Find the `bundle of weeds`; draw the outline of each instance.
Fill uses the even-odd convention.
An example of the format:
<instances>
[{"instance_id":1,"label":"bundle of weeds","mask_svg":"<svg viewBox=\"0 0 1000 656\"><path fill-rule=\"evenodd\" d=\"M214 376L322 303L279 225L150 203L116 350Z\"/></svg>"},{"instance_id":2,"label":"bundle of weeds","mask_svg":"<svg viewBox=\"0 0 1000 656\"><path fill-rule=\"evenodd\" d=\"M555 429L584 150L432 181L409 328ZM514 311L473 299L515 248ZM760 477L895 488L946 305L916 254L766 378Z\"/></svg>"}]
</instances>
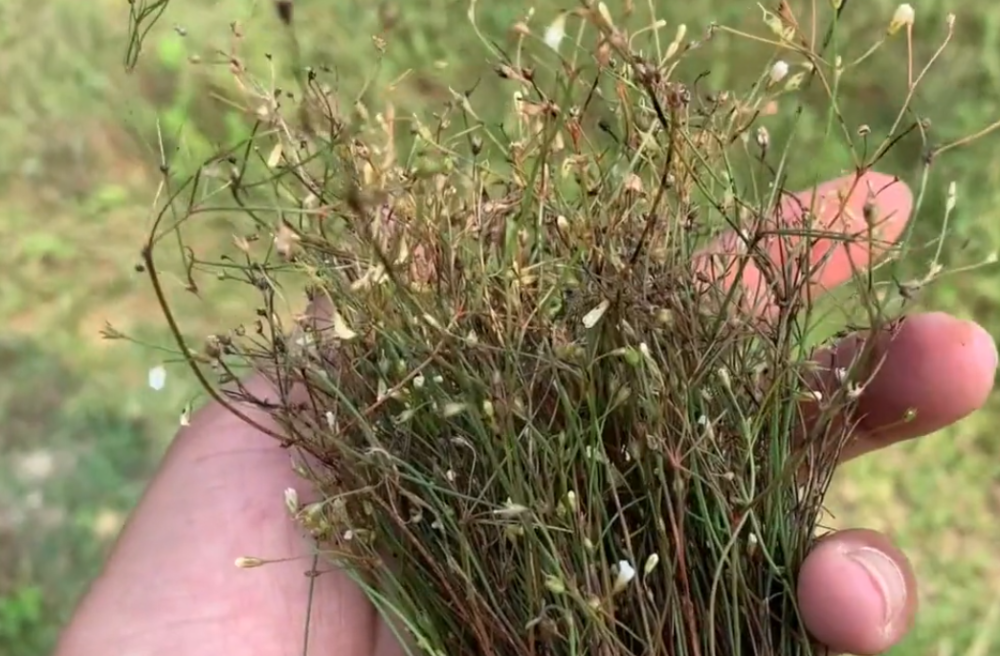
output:
<instances>
[{"instance_id":1,"label":"bundle of weeds","mask_svg":"<svg viewBox=\"0 0 1000 656\"><path fill-rule=\"evenodd\" d=\"M796 573L815 538L830 477L851 429L852 406L878 363L875 349L863 348L832 377L810 358L822 316L813 295L819 239L833 252L852 244L874 250L876 217L857 235L810 223L817 209L804 207L801 222L780 222L787 172L807 155L777 148L756 121L761 109L814 83L832 90L833 66L818 49L808 49L786 15L770 14L771 40L810 64L783 82L775 64L744 91L705 92L678 64L718 36L717 26L690 42L683 34L655 57L640 54L603 5L585 6L554 22L544 40L558 43L568 19L581 19L576 51L548 69L496 51L496 80L515 96L512 119L498 127L477 115L474 93L460 93L429 118L405 117L388 102L376 112L360 102L342 110L324 72L307 69L300 93L279 92L257 83L237 57L230 64L258 119L254 139L214 160L172 195L143 257L166 309L152 248L194 216L218 210L222 194L251 227L238 235L236 255L212 264L185 248L188 280L210 267L224 280L251 284L262 293L257 321L210 337L204 349L190 349L173 325L196 373L212 394L238 411L249 402L277 420L284 445L306 455L295 467L322 495L303 509L291 495L289 506L325 555L352 574L406 643L428 654L629 654L712 655L812 653L795 606ZM870 274L849 281L864 339L893 320ZM268 376L279 392L265 401L241 387L242 365ZM283 300L304 287L313 309L288 319ZM520 46L535 38L522 22Z\"/></svg>"}]
</instances>

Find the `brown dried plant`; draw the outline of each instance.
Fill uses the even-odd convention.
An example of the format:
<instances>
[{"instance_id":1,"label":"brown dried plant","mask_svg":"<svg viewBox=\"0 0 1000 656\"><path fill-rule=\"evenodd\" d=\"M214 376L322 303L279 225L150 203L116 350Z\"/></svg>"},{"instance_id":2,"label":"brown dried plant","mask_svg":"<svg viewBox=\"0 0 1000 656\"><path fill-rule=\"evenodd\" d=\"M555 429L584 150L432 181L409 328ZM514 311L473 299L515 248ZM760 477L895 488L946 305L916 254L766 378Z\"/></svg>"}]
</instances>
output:
<instances>
[{"instance_id":1,"label":"brown dried plant","mask_svg":"<svg viewBox=\"0 0 1000 656\"><path fill-rule=\"evenodd\" d=\"M556 19L541 36L527 19L514 26L516 49L511 56L483 37L496 62L494 84L513 96L514 111L501 128L480 116L475 93L458 92L432 116L406 116L387 99L375 111L359 100L342 107L328 71L306 68L296 92L269 87L238 52L226 56L255 128L252 140L226 151L180 183L166 171L158 216L142 259L184 356L208 393L251 422L248 405L275 417L297 469L322 495L304 508L291 496L290 509L324 557L346 569L418 654L568 654L704 656L812 653L795 606L796 572L821 527L823 500L832 472L850 436L856 400L878 365L883 339L904 315L906 295L872 271L871 261L892 262L900 255L899 222L879 214L879 196L896 183L871 169L900 138L925 129L904 100L895 126L877 146L864 126L848 126L835 89L852 64L828 50L822 24L835 25L841 10L809 3L798 13L786 2L766 14L761 35L712 25L691 41L683 30L663 48L646 32L624 28L634 16L588 2ZM238 224L235 255L212 262L194 243L183 248L188 289L206 272L259 290L261 301L253 324L226 327L197 347L172 313L156 252L210 213L224 213ZM853 172L822 193L794 196L785 191L789 172L811 159L788 138L772 137L760 118L794 127L799 107L819 96L831 118L831 137L855 146ZM724 36L774 54L760 77L741 90L708 89L711 78L689 73L684 63ZM817 351L844 315L857 336L850 351ZM252 397L240 383L247 368L268 377L278 393L269 400ZM872 34L877 46L900 31L912 50L913 21L904 14ZM832 276L849 288L845 295L819 297ZM284 303L304 291L310 310L289 313ZM281 21L293 25L292 3L282 3ZM912 90L927 73L909 67Z\"/></svg>"}]
</instances>

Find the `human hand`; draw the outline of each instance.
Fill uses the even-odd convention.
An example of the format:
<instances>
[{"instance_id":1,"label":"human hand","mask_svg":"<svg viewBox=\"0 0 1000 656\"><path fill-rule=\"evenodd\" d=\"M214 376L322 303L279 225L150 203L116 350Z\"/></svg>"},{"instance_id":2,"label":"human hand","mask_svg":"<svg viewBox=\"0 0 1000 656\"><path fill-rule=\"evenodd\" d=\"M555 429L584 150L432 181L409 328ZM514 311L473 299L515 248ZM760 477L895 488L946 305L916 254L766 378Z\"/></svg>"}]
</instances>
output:
<instances>
[{"instance_id":1,"label":"human hand","mask_svg":"<svg viewBox=\"0 0 1000 656\"><path fill-rule=\"evenodd\" d=\"M356 656L397 656L404 653L359 589L340 572L330 571L310 581L310 548L288 516L282 490L303 485L290 467L289 456L273 439L242 422L216 403L203 408L178 435L125 527L103 571L81 603L60 641L56 656L89 656L100 654L214 656L221 653L248 656L300 655L308 627L309 654ZM980 326L938 313L909 316L892 338L884 336L885 362L860 399L858 433L844 457L853 458L942 429L981 407L992 388L998 357L992 338ZM814 637L834 652L877 655L898 642L910 628L918 601L912 566L886 536L864 529L840 531L820 541L802 566L798 593L804 621ZM836 198L827 204L827 219L836 219L835 229L857 232L869 186L877 191L884 239L896 240L908 220L912 205L910 191L885 176L869 173L857 184L844 213L837 213ZM814 280L821 289L846 282L853 266L865 266L876 255L857 246L832 257ZM234 568L234 558L243 555L286 560L248 571ZM829 359L847 358L857 342L849 338L822 357ZM249 391L262 396L269 391L265 380L249 381ZM848 181L841 178L815 190L824 195ZM910 407L918 410L912 422L899 421ZM782 218L796 220L795 209L787 204ZM308 604L311 583L316 584Z\"/></svg>"}]
</instances>

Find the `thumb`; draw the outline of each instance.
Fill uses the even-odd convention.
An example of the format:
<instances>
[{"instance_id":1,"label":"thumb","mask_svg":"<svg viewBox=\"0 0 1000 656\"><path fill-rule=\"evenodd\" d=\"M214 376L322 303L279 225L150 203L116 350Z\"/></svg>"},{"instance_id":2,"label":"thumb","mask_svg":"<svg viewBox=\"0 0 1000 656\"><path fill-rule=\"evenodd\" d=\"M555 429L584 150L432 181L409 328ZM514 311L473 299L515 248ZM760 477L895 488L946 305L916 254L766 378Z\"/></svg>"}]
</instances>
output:
<instances>
[{"instance_id":1,"label":"thumb","mask_svg":"<svg viewBox=\"0 0 1000 656\"><path fill-rule=\"evenodd\" d=\"M821 539L808 556L800 572L798 586L798 601L803 621L813 638L835 653L848 653L866 656L880 654L896 644L912 626L917 607L916 579L911 566L902 552L880 533L861 528L839 532Z\"/></svg>"}]
</instances>

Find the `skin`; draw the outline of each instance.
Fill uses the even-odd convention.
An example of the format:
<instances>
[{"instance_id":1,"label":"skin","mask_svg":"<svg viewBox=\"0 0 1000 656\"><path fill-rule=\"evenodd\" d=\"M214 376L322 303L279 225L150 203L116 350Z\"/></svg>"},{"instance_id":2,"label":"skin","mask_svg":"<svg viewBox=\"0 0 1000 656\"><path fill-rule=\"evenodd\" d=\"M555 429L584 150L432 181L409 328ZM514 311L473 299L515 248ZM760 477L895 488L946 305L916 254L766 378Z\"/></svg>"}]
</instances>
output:
<instances>
[{"instance_id":1,"label":"skin","mask_svg":"<svg viewBox=\"0 0 1000 656\"><path fill-rule=\"evenodd\" d=\"M271 438L245 425L217 404L209 404L179 432L147 490L123 530L100 576L95 580L63 634L55 656L114 654L143 656L239 654L243 656L301 655L309 588L310 549L288 518L282 490L292 486L306 502L310 496L289 466L289 455ZM861 398L857 434L845 458L866 456L904 440L922 437L956 422L982 406L993 386L998 354L991 336L977 325L940 313L911 315L894 336L879 340L886 361ZM832 533L817 544L801 570L798 595L804 621L814 638L832 653L879 654L896 644L911 627L918 603L915 575L904 554L885 536L863 528ZM358 589L337 571L316 578L308 653L351 656L398 656L403 652ZM834 229L853 233L864 228L862 209L870 190L875 189L883 238L891 242L899 236L912 210L912 194L903 184L871 172L858 183L855 175L822 185L813 192L828 199L846 185L855 189L841 212L835 198L818 213ZM844 283L854 267L868 266L881 249L830 245L816 252L833 247L838 251L813 281L818 291ZM860 341L855 336L816 357L829 364L848 358ZM233 559L242 555L289 560L249 570L235 568ZM802 216L791 201L783 204L779 219L792 224ZM269 391L264 380L252 380L249 388L263 396ZM909 407L918 409L914 421L898 422ZM748 310L767 315L767 299ZM783 245L770 244L777 257ZM255 413L254 418L266 424L267 418ZM797 196L807 204L811 193Z\"/></svg>"}]
</instances>

